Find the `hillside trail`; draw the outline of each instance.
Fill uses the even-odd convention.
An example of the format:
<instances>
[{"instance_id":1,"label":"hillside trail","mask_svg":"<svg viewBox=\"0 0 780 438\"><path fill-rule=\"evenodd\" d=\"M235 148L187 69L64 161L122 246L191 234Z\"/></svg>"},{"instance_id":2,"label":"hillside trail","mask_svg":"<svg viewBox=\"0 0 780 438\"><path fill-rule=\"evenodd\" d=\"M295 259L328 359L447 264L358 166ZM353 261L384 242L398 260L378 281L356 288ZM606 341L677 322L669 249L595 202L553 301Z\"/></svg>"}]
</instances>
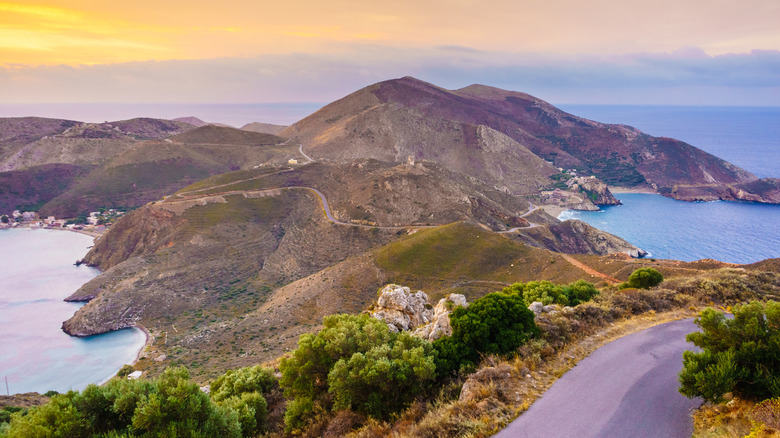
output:
<instances>
[{"instance_id":1,"label":"hillside trail","mask_svg":"<svg viewBox=\"0 0 780 438\"><path fill-rule=\"evenodd\" d=\"M207 187L202 189L193 190L185 192L181 192L174 195L178 198L182 198L187 195L195 193L229 186L245 182L257 180L270 176L292 171L295 170L292 168L286 168L279 171L260 175L255 177L241 180L232 181L228 183L212 186Z\"/></svg>"},{"instance_id":2,"label":"hillside trail","mask_svg":"<svg viewBox=\"0 0 780 438\"><path fill-rule=\"evenodd\" d=\"M533 228L541 226L541 225L533 222L527 221L530 225L526 227L515 227L508 230L500 231L496 232L499 234L505 234L515 232L521 230ZM519 218L524 218L540 208L534 204L529 202L529 208L526 212L519 216Z\"/></svg>"},{"instance_id":3,"label":"hillside trail","mask_svg":"<svg viewBox=\"0 0 780 438\"><path fill-rule=\"evenodd\" d=\"M593 276L601 278L605 280L609 283L616 284L622 283L621 281L613 277L609 276L594 269L575 259L569 255L563 253L559 253L559 255L572 265Z\"/></svg>"},{"instance_id":4,"label":"hillside trail","mask_svg":"<svg viewBox=\"0 0 780 438\"><path fill-rule=\"evenodd\" d=\"M275 172L269 173L246 179L233 181L223 184L212 186L206 188L177 193L175 201L168 199L171 197L166 197L165 201L172 203L190 202L199 199L210 198L216 196L236 195L253 196L263 196L270 195L284 189L303 189L311 191L319 197L321 202L326 219L335 224L345 226L351 226L365 228L377 228L381 229L394 230L435 228L440 225L416 225L394 226L384 226L361 224L339 221L333 216L328 202L324 194L317 189L312 187L302 186L294 186L274 188L253 191L247 190L240 190L214 193L199 196L194 194L201 192L239 184L245 182L258 180L270 176L292 171L295 170L292 168L286 168ZM529 221L529 227L518 227L503 231L497 232L502 234L516 231L520 229L526 229L536 227L541 225ZM529 209L518 217L523 218L540 208L532 203L529 203ZM307 164L315 161L303 151L301 144L299 144L299 152L308 160ZM289 141L281 144L287 144Z\"/></svg>"}]
</instances>

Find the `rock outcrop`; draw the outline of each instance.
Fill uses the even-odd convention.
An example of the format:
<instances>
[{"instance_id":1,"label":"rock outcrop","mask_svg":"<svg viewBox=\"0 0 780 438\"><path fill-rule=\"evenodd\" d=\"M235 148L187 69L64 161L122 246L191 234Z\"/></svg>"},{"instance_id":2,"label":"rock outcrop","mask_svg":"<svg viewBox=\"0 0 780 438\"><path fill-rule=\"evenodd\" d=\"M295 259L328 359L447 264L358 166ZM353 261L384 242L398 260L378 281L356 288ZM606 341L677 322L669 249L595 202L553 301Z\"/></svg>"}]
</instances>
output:
<instances>
[{"instance_id":1,"label":"rock outcrop","mask_svg":"<svg viewBox=\"0 0 780 438\"><path fill-rule=\"evenodd\" d=\"M449 294L446 298L442 298L433 309L433 314L432 321L429 323L417 328L412 334L415 336L431 341L438 339L444 336L450 336L452 333L449 316L454 309L459 306L464 307L468 306L465 296L460 294Z\"/></svg>"},{"instance_id":2,"label":"rock outcrop","mask_svg":"<svg viewBox=\"0 0 780 438\"><path fill-rule=\"evenodd\" d=\"M421 291L412 293L408 287L393 284L389 284L380 290L377 304L372 313L373 317L384 321L393 332L410 331L415 336L431 341L435 340L443 336L449 336L453 333L450 325L449 316L453 309L459 306L468 307L465 296L460 294L452 294L440 300L433 309L429 303L427 295Z\"/></svg>"},{"instance_id":3,"label":"rock outcrop","mask_svg":"<svg viewBox=\"0 0 780 438\"><path fill-rule=\"evenodd\" d=\"M621 203L609 190L607 184L593 176L587 177L575 177L569 181L571 189L579 190L587 195L591 202L596 205L620 205Z\"/></svg>"},{"instance_id":4,"label":"rock outcrop","mask_svg":"<svg viewBox=\"0 0 780 438\"><path fill-rule=\"evenodd\" d=\"M670 188L659 189L659 194L675 199L685 201L715 201L719 200L728 201L740 201L775 204L780 204L780 178L763 178L737 184L712 184L690 185L676 185Z\"/></svg>"},{"instance_id":5,"label":"rock outcrop","mask_svg":"<svg viewBox=\"0 0 780 438\"><path fill-rule=\"evenodd\" d=\"M408 331L421 325L427 324L432 321L433 315L433 310L428 302L428 297L424 292L420 291L412 293L408 287L401 286L394 284L388 284L380 291L377 306L372 314L373 317L384 321L393 332Z\"/></svg>"}]
</instances>

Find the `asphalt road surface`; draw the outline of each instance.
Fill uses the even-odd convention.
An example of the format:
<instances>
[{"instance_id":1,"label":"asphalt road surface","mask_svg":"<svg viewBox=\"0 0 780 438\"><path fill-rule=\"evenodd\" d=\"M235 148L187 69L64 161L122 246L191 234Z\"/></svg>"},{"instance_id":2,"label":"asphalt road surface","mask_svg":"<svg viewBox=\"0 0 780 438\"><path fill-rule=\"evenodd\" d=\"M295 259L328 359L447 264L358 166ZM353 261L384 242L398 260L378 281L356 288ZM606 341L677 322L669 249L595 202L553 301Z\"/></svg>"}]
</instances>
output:
<instances>
[{"instance_id":1,"label":"asphalt road surface","mask_svg":"<svg viewBox=\"0 0 780 438\"><path fill-rule=\"evenodd\" d=\"M663 324L623 337L598 349L559 379L553 386L524 413L494 437L504 438L689 438L692 433L691 411L701 405L701 400L689 399L679 393L677 375L682 368L682 352L695 347L685 341L685 335L698 329L691 318Z\"/></svg>"}]
</instances>

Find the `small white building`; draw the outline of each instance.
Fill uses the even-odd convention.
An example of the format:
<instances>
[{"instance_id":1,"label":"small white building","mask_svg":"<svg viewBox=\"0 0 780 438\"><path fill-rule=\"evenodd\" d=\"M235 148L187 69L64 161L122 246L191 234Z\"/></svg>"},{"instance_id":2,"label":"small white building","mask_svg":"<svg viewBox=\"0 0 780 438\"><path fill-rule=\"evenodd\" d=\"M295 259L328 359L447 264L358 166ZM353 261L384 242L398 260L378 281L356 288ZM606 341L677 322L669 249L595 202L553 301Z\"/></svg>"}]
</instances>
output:
<instances>
[{"instance_id":1,"label":"small white building","mask_svg":"<svg viewBox=\"0 0 780 438\"><path fill-rule=\"evenodd\" d=\"M296 159L292 158L288 160L288 164L294 165L299 163L298 162Z\"/></svg>"},{"instance_id":2,"label":"small white building","mask_svg":"<svg viewBox=\"0 0 780 438\"><path fill-rule=\"evenodd\" d=\"M127 378L132 380L136 380L138 379L142 376L143 372L144 371L137 370L139 371L133 371L132 373L128 374Z\"/></svg>"}]
</instances>

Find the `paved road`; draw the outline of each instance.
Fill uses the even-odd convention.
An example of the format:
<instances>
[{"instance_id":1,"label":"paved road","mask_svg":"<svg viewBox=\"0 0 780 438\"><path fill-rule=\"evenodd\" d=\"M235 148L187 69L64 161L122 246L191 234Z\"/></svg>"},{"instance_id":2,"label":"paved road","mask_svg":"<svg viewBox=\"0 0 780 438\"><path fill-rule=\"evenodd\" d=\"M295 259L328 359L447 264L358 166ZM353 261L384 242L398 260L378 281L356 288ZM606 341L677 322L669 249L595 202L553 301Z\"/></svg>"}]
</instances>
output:
<instances>
[{"instance_id":1,"label":"paved road","mask_svg":"<svg viewBox=\"0 0 780 438\"><path fill-rule=\"evenodd\" d=\"M691 318L660 325L623 337L597 350L558 380L530 409L493 438L689 438L692 433L691 410L699 406L701 401L687 399L678 392L677 374L682 368L682 352L694 346L685 341L685 334L698 330Z\"/></svg>"},{"instance_id":2,"label":"paved road","mask_svg":"<svg viewBox=\"0 0 780 438\"><path fill-rule=\"evenodd\" d=\"M304 152L302 148L302 144L299 144L299 152L309 161L307 162L312 162L316 160L314 160Z\"/></svg>"},{"instance_id":3,"label":"paved road","mask_svg":"<svg viewBox=\"0 0 780 438\"><path fill-rule=\"evenodd\" d=\"M527 229L537 227L542 225L535 223L528 221L529 226L525 227L518 227L512 228L508 230L496 232L499 234L505 234L514 232L523 229ZM529 202L529 209L523 214L518 217L524 218L529 215L533 212L540 208L534 204Z\"/></svg>"}]
</instances>

